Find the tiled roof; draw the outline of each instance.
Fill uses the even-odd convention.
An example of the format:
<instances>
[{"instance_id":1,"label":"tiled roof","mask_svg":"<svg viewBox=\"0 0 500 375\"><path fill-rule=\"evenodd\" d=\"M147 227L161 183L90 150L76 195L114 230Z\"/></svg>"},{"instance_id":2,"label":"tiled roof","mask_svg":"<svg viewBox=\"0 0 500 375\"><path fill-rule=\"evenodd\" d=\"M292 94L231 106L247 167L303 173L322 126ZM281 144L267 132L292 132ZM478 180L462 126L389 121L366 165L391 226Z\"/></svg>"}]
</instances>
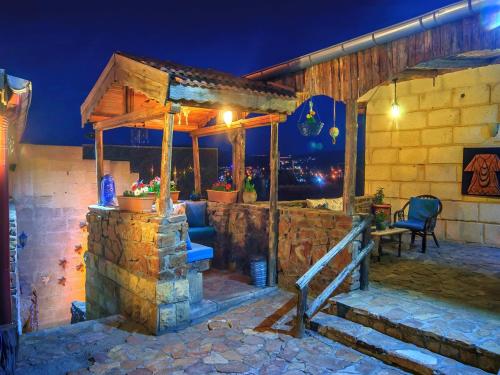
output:
<instances>
[{"instance_id":1,"label":"tiled roof","mask_svg":"<svg viewBox=\"0 0 500 375\"><path fill-rule=\"evenodd\" d=\"M180 84L193 87L214 88L240 90L247 90L263 94L268 94L286 97L296 97L293 90L260 81L254 81L227 73L207 68L197 68L179 64L168 61L136 56L128 54L119 51L118 54L155 68L167 72Z\"/></svg>"}]
</instances>

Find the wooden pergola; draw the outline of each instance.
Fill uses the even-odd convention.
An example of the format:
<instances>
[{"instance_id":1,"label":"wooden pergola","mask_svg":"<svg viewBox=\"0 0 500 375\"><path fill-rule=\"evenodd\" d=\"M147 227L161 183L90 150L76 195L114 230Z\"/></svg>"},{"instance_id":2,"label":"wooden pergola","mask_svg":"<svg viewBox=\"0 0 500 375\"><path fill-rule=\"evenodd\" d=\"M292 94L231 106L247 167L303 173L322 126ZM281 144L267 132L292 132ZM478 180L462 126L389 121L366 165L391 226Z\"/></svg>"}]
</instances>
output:
<instances>
[{"instance_id":1,"label":"wooden pergola","mask_svg":"<svg viewBox=\"0 0 500 375\"><path fill-rule=\"evenodd\" d=\"M278 124L286 120L286 116L297 108L297 100L294 91L287 87L279 84L254 81L209 69L201 69L153 59L139 57L117 52L111 58L81 107L82 126L89 122L93 124L95 135L96 179L98 190L98 201L100 196L100 183L103 176L103 131L123 127L163 130L161 162L161 185L158 212L160 216L168 216L172 210L169 185L171 170L173 131L186 132L192 136L195 191L201 192L200 162L198 141L200 137L226 133L233 147L233 179L237 190L242 191L245 168L245 129L271 125L270 178L270 221L269 284L274 286L276 278L276 261L278 224L277 193L279 159L278 154ZM223 114L230 110L234 120L229 124L223 123ZM258 117L246 118L248 113L258 113Z\"/></svg>"}]
</instances>

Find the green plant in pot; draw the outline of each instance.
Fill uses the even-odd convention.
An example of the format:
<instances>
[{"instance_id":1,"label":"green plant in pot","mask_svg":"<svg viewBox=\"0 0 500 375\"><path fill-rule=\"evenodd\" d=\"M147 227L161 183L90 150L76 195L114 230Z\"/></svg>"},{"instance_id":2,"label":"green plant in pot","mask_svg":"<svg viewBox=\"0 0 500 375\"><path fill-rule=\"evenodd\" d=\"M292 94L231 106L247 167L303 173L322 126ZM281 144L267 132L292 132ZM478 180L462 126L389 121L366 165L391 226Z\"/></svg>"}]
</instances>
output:
<instances>
[{"instance_id":1,"label":"green plant in pot","mask_svg":"<svg viewBox=\"0 0 500 375\"><path fill-rule=\"evenodd\" d=\"M248 174L245 178L244 182L243 201L245 203L254 203L257 199L257 195L254 183L253 184L252 176Z\"/></svg>"},{"instance_id":2,"label":"green plant in pot","mask_svg":"<svg viewBox=\"0 0 500 375\"><path fill-rule=\"evenodd\" d=\"M385 230L387 227L386 219L387 217L385 213L381 211L375 214L375 222L376 230Z\"/></svg>"},{"instance_id":3,"label":"green plant in pot","mask_svg":"<svg viewBox=\"0 0 500 375\"><path fill-rule=\"evenodd\" d=\"M380 187L376 189L376 191L373 198L372 208L372 212L375 216L380 212L384 213L385 217L384 221L388 224L386 225L390 224L391 210L391 204L389 204L384 202L385 197L384 188Z\"/></svg>"}]
</instances>

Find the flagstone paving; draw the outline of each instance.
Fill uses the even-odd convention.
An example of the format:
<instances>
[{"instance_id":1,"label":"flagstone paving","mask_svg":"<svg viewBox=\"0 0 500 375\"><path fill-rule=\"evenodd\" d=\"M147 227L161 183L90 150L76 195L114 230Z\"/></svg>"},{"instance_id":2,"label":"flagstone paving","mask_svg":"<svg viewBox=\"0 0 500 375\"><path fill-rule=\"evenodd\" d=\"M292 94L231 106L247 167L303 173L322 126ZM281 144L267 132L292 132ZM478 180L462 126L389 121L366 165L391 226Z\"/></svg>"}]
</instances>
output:
<instances>
[{"instance_id":1,"label":"flagstone paving","mask_svg":"<svg viewBox=\"0 0 500 375\"><path fill-rule=\"evenodd\" d=\"M229 311L210 320L182 330L157 337L142 334L139 327L126 322L119 316L41 331L21 337L18 370L20 374L128 374L132 375L151 374L195 374L230 373L263 374L398 374L404 373L377 360L337 343L325 340L312 334L302 339L297 339L290 335L289 321L295 301L293 294L277 291L274 295Z\"/></svg>"}]
</instances>

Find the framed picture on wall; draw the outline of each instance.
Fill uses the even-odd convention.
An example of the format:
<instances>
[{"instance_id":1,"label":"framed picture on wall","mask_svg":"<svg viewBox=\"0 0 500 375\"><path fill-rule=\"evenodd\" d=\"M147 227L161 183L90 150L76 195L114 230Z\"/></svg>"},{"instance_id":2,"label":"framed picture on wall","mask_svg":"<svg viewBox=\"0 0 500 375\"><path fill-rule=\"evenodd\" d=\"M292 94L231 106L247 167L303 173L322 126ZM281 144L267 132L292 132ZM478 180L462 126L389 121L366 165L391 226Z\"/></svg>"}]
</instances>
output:
<instances>
[{"instance_id":1,"label":"framed picture on wall","mask_svg":"<svg viewBox=\"0 0 500 375\"><path fill-rule=\"evenodd\" d=\"M464 148L463 155L462 182L462 194L467 195L483 196L488 197L500 197L500 147L491 147L487 148Z\"/></svg>"}]
</instances>

